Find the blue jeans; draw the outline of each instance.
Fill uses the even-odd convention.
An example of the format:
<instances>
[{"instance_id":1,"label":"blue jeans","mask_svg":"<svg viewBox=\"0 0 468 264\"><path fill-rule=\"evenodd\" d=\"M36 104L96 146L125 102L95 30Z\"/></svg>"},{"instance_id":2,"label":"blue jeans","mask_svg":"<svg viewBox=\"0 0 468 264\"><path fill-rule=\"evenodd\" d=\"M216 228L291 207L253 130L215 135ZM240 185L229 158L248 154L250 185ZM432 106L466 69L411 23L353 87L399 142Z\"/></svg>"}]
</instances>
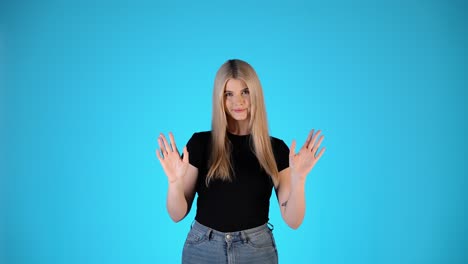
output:
<instances>
[{"instance_id":1,"label":"blue jeans","mask_svg":"<svg viewBox=\"0 0 468 264\"><path fill-rule=\"evenodd\" d=\"M239 263L260 263L264 264L271 263L278 263L278 256L276 246L271 228L266 224L250 229L234 232L225 233L214 230L199 223L195 220L185 242L182 257L182 263L187 264L207 264L211 263L216 264L226 263L230 264Z\"/></svg>"}]
</instances>

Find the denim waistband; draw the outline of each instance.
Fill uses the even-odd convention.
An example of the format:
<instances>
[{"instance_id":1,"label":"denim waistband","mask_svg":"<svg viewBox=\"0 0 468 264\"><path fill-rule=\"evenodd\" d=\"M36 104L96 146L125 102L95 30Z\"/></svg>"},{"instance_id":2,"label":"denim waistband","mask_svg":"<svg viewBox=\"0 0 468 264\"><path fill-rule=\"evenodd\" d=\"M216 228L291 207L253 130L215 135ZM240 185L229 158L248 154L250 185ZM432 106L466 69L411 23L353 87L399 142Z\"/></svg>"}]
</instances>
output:
<instances>
[{"instance_id":1,"label":"denim waistband","mask_svg":"<svg viewBox=\"0 0 468 264\"><path fill-rule=\"evenodd\" d=\"M209 227L205 226L197 221L195 219L191 227L199 232L203 233L207 236L209 240L213 239L214 240L229 240L233 242L241 240L242 241L247 241L249 237L252 237L260 234L266 231L273 231L274 227L271 223L266 223L260 226L249 229L239 231L229 232L224 232L218 231Z\"/></svg>"}]
</instances>

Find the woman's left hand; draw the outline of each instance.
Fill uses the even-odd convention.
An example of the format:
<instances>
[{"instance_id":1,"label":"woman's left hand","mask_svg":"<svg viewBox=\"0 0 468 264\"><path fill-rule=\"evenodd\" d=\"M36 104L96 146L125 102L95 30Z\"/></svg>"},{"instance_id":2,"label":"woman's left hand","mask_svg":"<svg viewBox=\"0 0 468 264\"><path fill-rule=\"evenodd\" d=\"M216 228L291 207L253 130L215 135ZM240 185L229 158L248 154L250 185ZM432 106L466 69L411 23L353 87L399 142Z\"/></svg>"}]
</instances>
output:
<instances>
[{"instance_id":1,"label":"woman's left hand","mask_svg":"<svg viewBox=\"0 0 468 264\"><path fill-rule=\"evenodd\" d=\"M312 129L308 136L306 141L302 147L296 155L295 149L296 145L296 141L294 139L290 148L289 161L291 170L291 174L293 181L301 180L305 180L307 175L312 169L323 154L326 148L322 148L320 152L317 154L320 145L324 138L323 134L317 142L316 141L318 136L320 135L321 131L319 130L314 134L314 129Z\"/></svg>"}]
</instances>

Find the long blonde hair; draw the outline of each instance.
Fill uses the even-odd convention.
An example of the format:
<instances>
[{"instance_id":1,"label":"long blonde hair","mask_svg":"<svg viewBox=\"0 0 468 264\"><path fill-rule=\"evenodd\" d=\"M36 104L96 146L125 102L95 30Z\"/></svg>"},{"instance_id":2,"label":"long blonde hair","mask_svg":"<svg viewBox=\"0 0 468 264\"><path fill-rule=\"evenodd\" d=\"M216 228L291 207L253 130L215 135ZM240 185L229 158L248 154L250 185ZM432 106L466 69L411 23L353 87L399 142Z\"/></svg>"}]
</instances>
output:
<instances>
[{"instance_id":1,"label":"long blonde hair","mask_svg":"<svg viewBox=\"0 0 468 264\"><path fill-rule=\"evenodd\" d=\"M271 178L276 187L278 180L278 174L277 165L275 160L269 135L266 112L262 88L258 77L254 69L247 62L236 59L226 61L221 67L216 74L214 85L213 96L213 111L212 120L211 157L209 163L209 170L206 179L206 184L208 187L210 180L217 179L231 181L233 176L233 169L231 161L231 146L227 136L227 118L225 110L225 102L224 95L226 84L229 79L235 79L244 81L249 89L251 102L251 109L249 127L254 152L261 166Z\"/></svg>"}]
</instances>

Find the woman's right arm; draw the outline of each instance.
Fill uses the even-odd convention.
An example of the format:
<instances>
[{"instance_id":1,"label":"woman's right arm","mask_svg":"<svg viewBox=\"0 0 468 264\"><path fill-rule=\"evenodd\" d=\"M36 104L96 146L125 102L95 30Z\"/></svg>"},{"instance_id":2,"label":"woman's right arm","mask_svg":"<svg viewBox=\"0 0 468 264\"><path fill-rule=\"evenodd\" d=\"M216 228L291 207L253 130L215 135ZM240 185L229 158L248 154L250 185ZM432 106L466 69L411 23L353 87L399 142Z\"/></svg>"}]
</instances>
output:
<instances>
[{"instance_id":1,"label":"woman's right arm","mask_svg":"<svg viewBox=\"0 0 468 264\"><path fill-rule=\"evenodd\" d=\"M161 164L168 179L167 209L171 218L174 222L178 222L184 218L190 211L195 194L195 187L198 175L198 169L189 163L189 154L185 146L183 151L184 155L182 160L176 146L174 138L172 133L169 133L170 141L170 146L163 134L162 133L158 139L160 149L156 150L156 154Z\"/></svg>"},{"instance_id":2,"label":"woman's right arm","mask_svg":"<svg viewBox=\"0 0 468 264\"><path fill-rule=\"evenodd\" d=\"M198 169L189 163L186 173L182 178L173 183L169 182L167 198L167 209L170 216L174 222L178 222L182 220L190 211L193 201L195 194L195 186L197 178L198 173Z\"/></svg>"}]
</instances>

